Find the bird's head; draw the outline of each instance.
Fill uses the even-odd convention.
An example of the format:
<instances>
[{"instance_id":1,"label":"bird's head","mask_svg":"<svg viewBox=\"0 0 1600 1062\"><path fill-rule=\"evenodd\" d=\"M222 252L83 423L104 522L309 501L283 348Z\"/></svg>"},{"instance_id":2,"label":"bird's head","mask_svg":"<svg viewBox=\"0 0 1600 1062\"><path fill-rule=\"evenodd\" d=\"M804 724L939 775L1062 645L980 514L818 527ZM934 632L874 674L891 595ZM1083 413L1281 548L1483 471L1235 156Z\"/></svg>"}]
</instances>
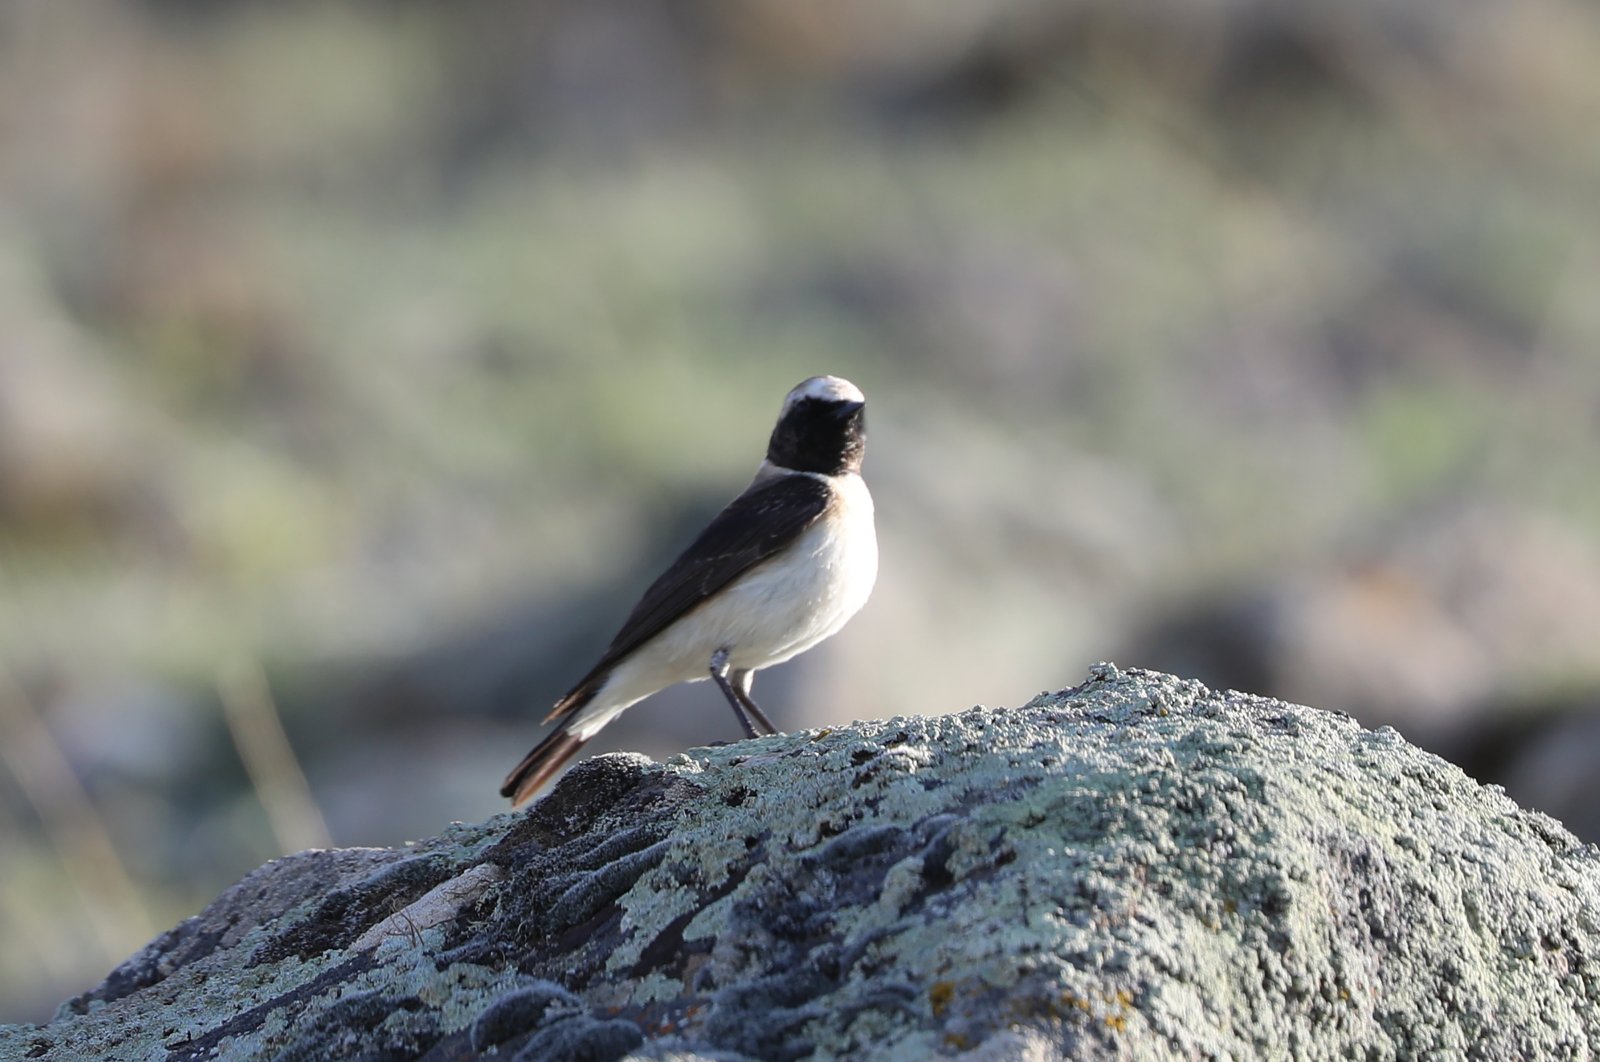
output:
<instances>
[{"instance_id":1,"label":"bird's head","mask_svg":"<svg viewBox=\"0 0 1600 1062\"><path fill-rule=\"evenodd\" d=\"M785 400L769 443L767 459L771 464L786 469L834 475L860 471L865 446L864 395L855 385L840 377L819 376L805 380L790 391Z\"/></svg>"}]
</instances>

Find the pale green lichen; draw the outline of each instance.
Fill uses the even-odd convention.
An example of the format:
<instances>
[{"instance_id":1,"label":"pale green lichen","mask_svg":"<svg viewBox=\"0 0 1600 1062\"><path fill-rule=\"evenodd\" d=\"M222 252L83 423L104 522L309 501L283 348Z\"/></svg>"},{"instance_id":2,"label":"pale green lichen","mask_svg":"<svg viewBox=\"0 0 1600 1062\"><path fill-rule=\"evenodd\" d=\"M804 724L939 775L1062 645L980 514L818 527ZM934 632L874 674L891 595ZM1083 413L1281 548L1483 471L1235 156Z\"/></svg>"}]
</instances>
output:
<instances>
[{"instance_id":1,"label":"pale green lichen","mask_svg":"<svg viewBox=\"0 0 1600 1062\"><path fill-rule=\"evenodd\" d=\"M417 1009L374 1024L372 1034L402 1042L461 1033L496 999L524 984L523 963L566 968L550 937L528 936L536 908L514 907L519 891L549 883L583 947L609 933L603 949L575 984L590 1009L572 1029L616 1039L612 1007L635 1016L647 1038L644 1057L786 1056L807 1045L821 1057L984 1058L1006 1045L1042 1057L1322 1057L1356 1055L1384 1059L1478 1050L1503 1057L1600 1051L1600 854L1389 731L1364 732L1347 718L1241 694L1215 694L1192 681L1101 666L1082 687L1033 699L1025 708L863 722L849 727L696 751L659 767L616 757L585 766L610 787L653 786L657 811L630 811L614 824L599 814L571 863L515 879L518 867L484 893L483 929L441 922L372 953L370 967L219 1045L218 1058L265 1058L345 997L417 1000ZM342 949L245 968L242 959L316 911L315 897L250 932L198 981L186 966L159 985L42 1029L0 1031L0 1057L32 1047L31 1035L59 1037L53 1057L159 1056L161 1036L205 1035L222 1015L269 1003L352 958ZM416 850L465 871L527 819L505 816L450 831ZM441 958L470 945L472 960Z\"/></svg>"},{"instance_id":2,"label":"pale green lichen","mask_svg":"<svg viewBox=\"0 0 1600 1062\"><path fill-rule=\"evenodd\" d=\"M906 823L987 794L953 836L947 868L955 884L993 865L997 851L1011 853L1016 866L984 887L981 904L893 924L920 875L909 859L895 863L872 903L836 909L833 929L840 938L894 926L885 959L908 980L933 979L960 967L968 979L1009 989L1043 975L1070 1000L1118 999L1111 1016L1035 999L1042 1015L1107 1036L1154 1036L1176 1049L1228 1053L1316 1042L1329 1023L1353 1037L1383 1007L1438 1022L1432 981L1393 976L1387 944L1358 963L1338 950L1317 962L1341 932L1326 898L1352 887L1343 859L1359 858L1387 867L1406 860L1424 880L1437 872L1417 862L1418 837L1447 841L1459 833L1458 812L1436 809L1437 797L1469 798L1492 824L1538 820L1389 734L1367 734L1345 718L1240 695L1227 702L1195 683L1105 670L1093 713L1083 712L1083 693L1034 699L1035 711L1070 705L1078 711L1053 732L1025 713L972 712L940 720L889 720L838 731L782 754L740 759L739 746L703 755L696 779L714 786L735 771L738 785L786 799L758 801L700 824L676 843L725 851L724 838L759 827L803 850L815 846L817 822ZM877 757L881 778L827 793L814 780L850 775L846 760L901 730L906 741ZM940 789L920 784L919 775L938 761L932 747L966 753ZM1561 1036L1576 1044L1593 1034L1594 1023L1565 1002ZM1475 980L1533 991L1536 985L1501 963ZM1453 934L1446 910L1434 906L1429 930L1446 943ZM1523 874L1499 875L1509 895L1530 902ZM776 861L744 886L784 874ZM1379 1019L1373 1049L1395 1033ZM1595 878L1583 877L1584 902L1594 903ZM693 927L699 937L719 927L710 919ZM1491 882L1470 880L1452 888L1471 890Z\"/></svg>"}]
</instances>

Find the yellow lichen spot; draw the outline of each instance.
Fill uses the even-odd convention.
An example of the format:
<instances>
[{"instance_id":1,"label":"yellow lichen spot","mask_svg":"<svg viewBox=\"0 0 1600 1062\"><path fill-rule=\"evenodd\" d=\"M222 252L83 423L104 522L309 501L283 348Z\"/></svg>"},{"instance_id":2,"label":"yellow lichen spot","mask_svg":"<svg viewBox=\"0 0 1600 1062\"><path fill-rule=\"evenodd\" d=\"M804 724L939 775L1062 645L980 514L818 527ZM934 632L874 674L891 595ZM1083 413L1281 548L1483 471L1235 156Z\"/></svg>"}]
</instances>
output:
<instances>
[{"instance_id":1,"label":"yellow lichen spot","mask_svg":"<svg viewBox=\"0 0 1600 1062\"><path fill-rule=\"evenodd\" d=\"M1079 997L1070 992L1061 992L1061 1003L1065 1006L1074 1007L1082 1011L1087 1012L1091 1010L1091 1005L1088 999Z\"/></svg>"},{"instance_id":2,"label":"yellow lichen spot","mask_svg":"<svg viewBox=\"0 0 1600 1062\"><path fill-rule=\"evenodd\" d=\"M1132 993L1126 990L1118 990L1114 997L1116 1002L1123 1007L1131 1007L1133 1000Z\"/></svg>"},{"instance_id":3,"label":"yellow lichen spot","mask_svg":"<svg viewBox=\"0 0 1600 1062\"><path fill-rule=\"evenodd\" d=\"M929 1000L933 1015L941 1018L952 1001L955 993L955 987L952 981L940 981L933 984L929 990Z\"/></svg>"},{"instance_id":4,"label":"yellow lichen spot","mask_svg":"<svg viewBox=\"0 0 1600 1062\"><path fill-rule=\"evenodd\" d=\"M1120 1032L1125 1030L1127 1025L1127 1021L1125 1017L1121 1015L1109 1015L1104 1020L1106 1025L1113 1030Z\"/></svg>"}]
</instances>

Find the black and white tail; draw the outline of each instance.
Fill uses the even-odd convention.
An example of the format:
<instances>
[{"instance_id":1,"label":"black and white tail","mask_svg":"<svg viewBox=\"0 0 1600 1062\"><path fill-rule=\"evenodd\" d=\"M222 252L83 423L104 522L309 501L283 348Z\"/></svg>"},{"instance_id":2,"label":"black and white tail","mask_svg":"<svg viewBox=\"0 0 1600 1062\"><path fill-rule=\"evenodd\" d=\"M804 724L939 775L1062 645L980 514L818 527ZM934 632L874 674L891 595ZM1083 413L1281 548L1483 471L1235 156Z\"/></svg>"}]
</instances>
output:
<instances>
[{"instance_id":1,"label":"black and white tail","mask_svg":"<svg viewBox=\"0 0 1600 1062\"><path fill-rule=\"evenodd\" d=\"M587 740L571 735L564 725L554 730L526 755L506 778L500 791L500 795L511 799L514 807L521 805L530 799L583 747Z\"/></svg>"}]
</instances>

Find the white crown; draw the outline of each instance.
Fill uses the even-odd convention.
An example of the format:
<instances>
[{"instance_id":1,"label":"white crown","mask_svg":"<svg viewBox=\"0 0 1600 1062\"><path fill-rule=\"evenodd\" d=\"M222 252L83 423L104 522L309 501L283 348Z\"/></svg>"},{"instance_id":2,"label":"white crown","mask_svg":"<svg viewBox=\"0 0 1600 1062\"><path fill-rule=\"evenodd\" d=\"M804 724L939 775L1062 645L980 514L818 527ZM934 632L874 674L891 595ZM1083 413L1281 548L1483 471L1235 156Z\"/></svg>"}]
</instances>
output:
<instances>
[{"instance_id":1,"label":"white crown","mask_svg":"<svg viewBox=\"0 0 1600 1062\"><path fill-rule=\"evenodd\" d=\"M788 393L784 405L785 412L797 402L807 398L825 401L842 401L865 402L864 394L851 382L840 377L832 376L819 376L805 380Z\"/></svg>"}]
</instances>

